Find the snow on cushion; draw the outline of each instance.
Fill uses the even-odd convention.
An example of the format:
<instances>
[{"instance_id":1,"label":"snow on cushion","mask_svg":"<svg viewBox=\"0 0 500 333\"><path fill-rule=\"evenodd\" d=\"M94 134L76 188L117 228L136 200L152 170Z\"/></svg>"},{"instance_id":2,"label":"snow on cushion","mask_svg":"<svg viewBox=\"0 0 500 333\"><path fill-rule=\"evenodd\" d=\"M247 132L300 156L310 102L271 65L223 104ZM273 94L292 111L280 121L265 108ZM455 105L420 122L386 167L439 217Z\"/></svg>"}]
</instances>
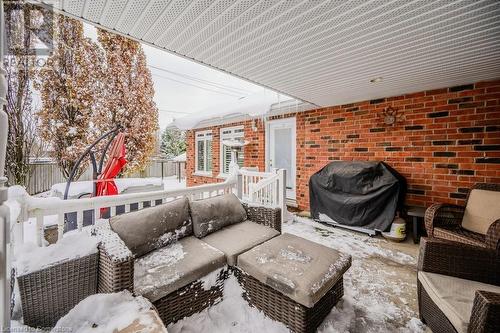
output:
<instances>
[{"instance_id":1,"label":"snow on cushion","mask_svg":"<svg viewBox=\"0 0 500 333\"><path fill-rule=\"evenodd\" d=\"M117 233L134 255L138 257L169 244L181 238L192 234L192 225L189 214L189 203L187 198L183 198L160 205L112 217L109 222L112 230Z\"/></svg>"},{"instance_id":2,"label":"snow on cushion","mask_svg":"<svg viewBox=\"0 0 500 333\"><path fill-rule=\"evenodd\" d=\"M470 194L467 204L462 222L462 227L470 231L486 235L488 229L493 222L500 218L500 205L498 204L500 201L500 192L476 189L473 189Z\"/></svg>"},{"instance_id":3,"label":"snow on cushion","mask_svg":"<svg viewBox=\"0 0 500 333\"><path fill-rule=\"evenodd\" d=\"M203 237L222 228L231 224L242 222L247 219L246 211L237 197L231 193L206 199L190 202L191 215L193 224L194 235L199 238Z\"/></svg>"},{"instance_id":4,"label":"snow on cushion","mask_svg":"<svg viewBox=\"0 0 500 333\"><path fill-rule=\"evenodd\" d=\"M333 249L291 234L282 234L238 256L237 263L238 267L256 279L278 291L304 306L311 308L334 286L351 264L351 256L343 254Z\"/></svg>"},{"instance_id":5,"label":"snow on cushion","mask_svg":"<svg viewBox=\"0 0 500 333\"><path fill-rule=\"evenodd\" d=\"M135 260L134 269L134 293L144 296L153 302L190 283L204 277L211 272L226 265L225 257L223 253L195 237L191 236L152 252L140 258Z\"/></svg>"},{"instance_id":6,"label":"snow on cushion","mask_svg":"<svg viewBox=\"0 0 500 333\"><path fill-rule=\"evenodd\" d=\"M208 235L201 240L223 252L226 257L228 265L235 266L238 255L270 239L279 235L280 233L274 229L247 220L247 221L228 226L214 233Z\"/></svg>"},{"instance_id":7,"label":"snow on cushion","mask_svg":"<svg viewBox=\"0 0 500 333\"><path fill-rule=\"evenodd\" d=\"M432 300L446 316L458 332L467 332L473 306L476 291L479 290L487 291L496 293L500 293L500 287L475 281L462 279L454 277L433 273L418 271L418 279L429 296Z\"/></svg>"}]
</instances>

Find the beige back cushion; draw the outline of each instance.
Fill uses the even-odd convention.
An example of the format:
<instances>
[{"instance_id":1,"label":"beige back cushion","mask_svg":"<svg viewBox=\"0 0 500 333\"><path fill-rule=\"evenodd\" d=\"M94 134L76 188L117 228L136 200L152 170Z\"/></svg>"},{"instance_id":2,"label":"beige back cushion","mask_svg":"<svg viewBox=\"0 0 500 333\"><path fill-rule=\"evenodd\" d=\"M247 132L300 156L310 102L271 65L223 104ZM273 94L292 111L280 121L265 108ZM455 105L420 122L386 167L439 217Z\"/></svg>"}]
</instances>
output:
<instances>
[{"instance_id":1,"label":"beige back cushion","mask_svg":"<svg viewBox=\"0 0 500 333\"><path fill-rule=\"evenodd\" d=\"M190 202L190 210L192 219L194 235L199 238L201 238L224 227L236 223L244 222L247 218L245 209L235 194L230 193L210 198Z\"/></svg>"},{"instance_id":2,"label":"beige back cushion","mask_svg":"<svg viewBox=\"0 0 500 333\"><path fill-rule=\"evenodd\" d=\"M467 230L482 234L486 234L491 224L498 219L500 219L500 192L476 189L473 189L470 193L462 223L462 227Z\"/></svg>"},{"instance_id":3,"label":"beige back cushion","mask_svg":"<svg viewBox=\"0 0 500 333\"><path fill-rule=\"evenodd\" d=\"M112 230L116 232L136 257L139 257L149 252L167 245L192 234L192 225L189 214L189 202L187 198L182 198L167 203L120 215L115 216L110 219L110 225Z\"/></svg>"}]
</instances>

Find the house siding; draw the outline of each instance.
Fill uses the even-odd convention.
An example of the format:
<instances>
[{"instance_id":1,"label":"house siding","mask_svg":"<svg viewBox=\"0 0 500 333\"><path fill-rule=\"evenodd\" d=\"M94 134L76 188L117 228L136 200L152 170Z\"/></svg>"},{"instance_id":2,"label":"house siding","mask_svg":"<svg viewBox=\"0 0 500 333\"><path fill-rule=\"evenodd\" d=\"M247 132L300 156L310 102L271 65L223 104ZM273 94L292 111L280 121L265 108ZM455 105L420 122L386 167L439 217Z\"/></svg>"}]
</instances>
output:
<instances>
[{"instance_id":1,"label":"house siding","mask_svg":"<svg viewBox=\"0 0 500 333\"><path fill-rule=\"evenodd\" d=\"M386 162L406 177L408 184L406 203L427 206L435 202L463 204L468 190L474 183L482 182L500 183L500 80L446 88L323 108L274 118L296 116L297 150L297 203L300 209L309 209L309 193L308 182L311 175L333 160L378 160ZM264 171L265 155L265 136L263 122L259 119L257 132L252 131L251 121L241 122L245 127L245 137L250 143L245 149L245 166L255 166ZM384 125L382 111L389 106L397 109L402 118L394 125ZM188 186L217 181L213 178L195 177L191 175L194 168L194 159L188 159ZM219 129L237 124L213 127L214 143L213 161L218 175L219 167ZM194 156L194 141L193 130L188 133L188 156Z\"/></svg>"}]
</instances>

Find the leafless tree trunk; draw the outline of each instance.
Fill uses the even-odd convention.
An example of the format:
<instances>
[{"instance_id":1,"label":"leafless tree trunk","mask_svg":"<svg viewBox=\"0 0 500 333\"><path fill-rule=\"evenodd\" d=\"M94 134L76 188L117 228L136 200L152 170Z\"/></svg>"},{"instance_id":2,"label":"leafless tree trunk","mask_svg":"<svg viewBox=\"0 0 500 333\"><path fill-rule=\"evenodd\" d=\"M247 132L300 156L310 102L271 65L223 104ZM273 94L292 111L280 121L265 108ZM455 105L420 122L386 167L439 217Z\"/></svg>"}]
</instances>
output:
<instances>
[{"instance_id":1,"label":"leafless tree trunk","mask_svg":"<svg viewBox=\"0 0 500 333\"><path fill-rule=\"evenodd\" d=\"M37 119L32 97L32 84L35 73L35 57L23 55L21 51L18 55L9 55L4 58L8 86L6 111L8 116L9 125L7 151L7 158L6 169L11 184L28 185L30 176L30 157L38 157L41 146L37 139ZM21 34L23 30L18 27L12 25L14 21L19 24L23 24L22 20L16 21L11 19L11 24L6 24L6 35L13 40L16 45L27 48L31 43L29 34Z\"/></svg>"}]
</instances>

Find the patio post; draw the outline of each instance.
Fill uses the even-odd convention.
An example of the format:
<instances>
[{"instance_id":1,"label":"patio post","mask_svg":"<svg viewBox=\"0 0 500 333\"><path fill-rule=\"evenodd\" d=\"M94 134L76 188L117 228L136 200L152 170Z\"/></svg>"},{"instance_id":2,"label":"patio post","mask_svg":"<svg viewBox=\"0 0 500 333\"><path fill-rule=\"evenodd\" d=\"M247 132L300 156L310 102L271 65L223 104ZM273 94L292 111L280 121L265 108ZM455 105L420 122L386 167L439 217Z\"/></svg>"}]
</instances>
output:
<instances>
[{"instance_id":1,"label":"patio post","mask_svg":"<svg viewBox=\"0 0 500 333\"><path fill-rule=\"evenodd\" d=\"M237 177L237 197L240 199L244 198L243 197L243 176L242 174L238 172Z\"/></svg>"},{"instance_id":2,"label":"patio post","mask_svg":"<svg viewBox=\"0 0 500 333\"><path fill-rule=\"evenodd\" d=\"M286 169L279 169L277 172L279 176L278 189L278 199L279 205L281 209L281 214L282 222L286 222L285 220L288 214L287 215L286 196Z\"/></svg>"},{"instance_id":3,"label":"patio post","mask_svg":"<svg viewBox=\"0 0 500 333\"><path fill-rule=\"evenodd\" d=\"M10 280L8 256L9 233L10 231L9 223L10 213L8 207L4 204L8 197L8 191L5 186L7 179L5 176L5 165L7 141L8 123L8 118L3 106L7 104L6 97L7 89L6 72L3 67L4 53L3 49L5 40L4 25L3 0L0 0L0 34L1 38L0 47L0 300L2 309L0 312L0 329L6 329L10 328Z\"/></svg>"}]
</instances>

